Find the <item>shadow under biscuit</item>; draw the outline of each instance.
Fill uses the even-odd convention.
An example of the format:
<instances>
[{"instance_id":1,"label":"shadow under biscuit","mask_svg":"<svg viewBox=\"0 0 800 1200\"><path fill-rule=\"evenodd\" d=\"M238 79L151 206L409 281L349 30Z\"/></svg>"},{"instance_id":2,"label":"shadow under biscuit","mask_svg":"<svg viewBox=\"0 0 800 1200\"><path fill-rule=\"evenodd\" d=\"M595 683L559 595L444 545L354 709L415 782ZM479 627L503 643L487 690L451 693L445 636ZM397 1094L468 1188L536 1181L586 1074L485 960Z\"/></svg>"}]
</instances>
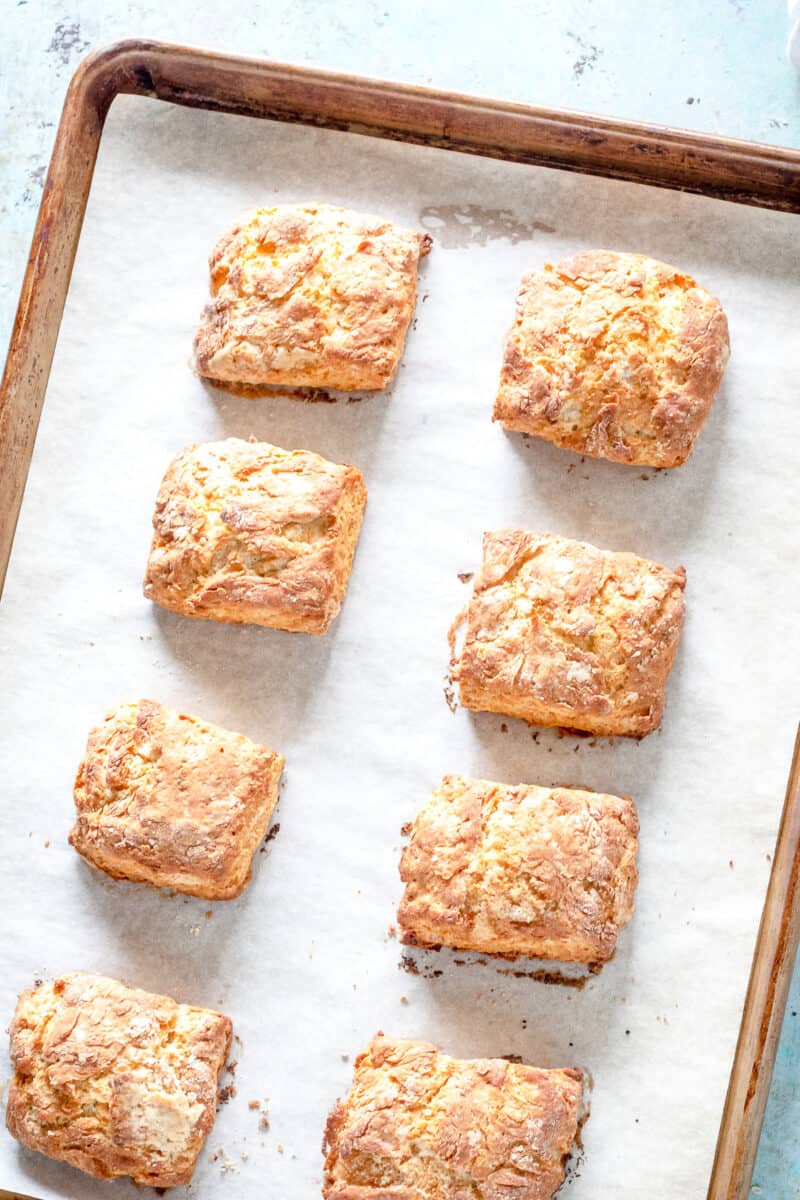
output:
<instances>
[{"instance_id":1,"label":"shadow under biscuit","mask_svg":"<svg viewBox=\"0 0 800 1200\"><path fill-rule=\"evenodd\" d=\"M407 994L402 1009L405 1024L416 1029L416 1035L444 1044L450 1053L465 1057L519 1056L522 1060L543 1067L582 1066L591 1069L592 1059L605 1052L597 1044L625 1036L627 995L634 990L631 966L636 917L622 933L616 954L599 973L592 974L584 965L525 959L509 961L497 957L443 948L437 951L402 948L402 957L397 964L398 986Z\"/></svg>"},{"instance_id":2,"label":"shadow under biscuit","mask_svg":"<svg viewBox=\"0 0 800 1200\"><path fill-rule=\"evenodd\" d=\"M42 1195L57 1196L65 1200L107 1200L110 1186L108 1181L96 1179L76 1167L59 1160L51 1159L36 1151L28 1149L15 1142L14 1147L19 1174L26 1180L25 1186L31 1190L29 1196L14 1189L14 1200L31 1200ZM155 1197L158 1193L152 1188L142 1188L126 1178L118 1178L113 1183L113 1200L141 1200L143 1195ZM179 1200L191 1194L184 1188L173 1188L168 1193L173 1200Z\"/></svg>"},{"instance_id":3,"label":"shadow under biscuit","mask_svg":"<svg viewBox=\"0 0 800 1200\"><path fill-rule=\"evenodd\" d=\"M492 713L481 713L464 710L471 723L476 743L476 753L465 769L471 776L514 785L522 783L550 787L580 788L617 795L632 795L638 810L649 808L651 794L657 793L660 760L664 751L663 728L639 740L623 737L603 738L561 729L531 726L519 719Z\"/></svg>"},{"instance_id":4,"label":"shadow under biscuit","mask_svg":"<svg viewBox=\"0 0 800 1200\"><path fill-rule=\"evenodd\" d=\"M232 900L216 902L128 880L115 880L76 855L72 879L85 904L118 942L118 955L111 961L104 959L84 965L85 969L120 978L128 985L165 993L185 1002L225 1009L229 987L227 974L230 957L242 953L236 939L237 927L248 926L253 917L246 910L256 912L270 903L263 893L269 890L273 839L269 832L253 856L252 878L241 895ZM271 828L280 823L280 802L273 815Z\"/></svg>"},{"instance_id":5,"label":"shadow under biscuit","mask_svg":"<svg viewBox=\"0 0 800 1200\"><path fill-rule=\"evenodd\" d=\"M524 468L520 487L533 513L526 526L586 541L603 549L629 551L672 567L683 563L692 540L719 517L724 501L724 482L718 486L721 467L729 453L732 434L725 413L728 388L724 380L708 421L699 436L692 457L681 467L666 469L618 464L565 450L543 439L505 431L496 425L496 435L505 437L508 448Z\"/></svg>"},{"instance_id":6,"label":"shadow under biscuit","mask_svg":"<svg viewBox=\"0 0 800 1200\"><path fill-rule=\"evenodd\" d=\"M238 394L205 379L198 379L208 402L215 406L224 437L255 438L287 450L302 449L311 450L336 463L347 462L359 468L364 474L368 490L377 458L378 446L391 404L403 404L403 397L393 395L400 388L403 366L401 361L398 374L386 390L374 393L324 393L334 398L332 402L292 396L292 389L275 389L260 395Z\"/></svg>"},{"instance_id":7,"label":"shadow under biscuit","mask_svg":"<svg viewBox=\"0 0 800 1200\"><path fill-rule=\"evenodd\" d=\"M237 624L186 617L153 605L155 625L163 646L183 670L184 684L180 706L196 715L248 736L289 757L286 748L304 717L306 706L322 683L335 646L341 613L323 636L287 632L255 625Z\"/></svg>"}]
</instances>

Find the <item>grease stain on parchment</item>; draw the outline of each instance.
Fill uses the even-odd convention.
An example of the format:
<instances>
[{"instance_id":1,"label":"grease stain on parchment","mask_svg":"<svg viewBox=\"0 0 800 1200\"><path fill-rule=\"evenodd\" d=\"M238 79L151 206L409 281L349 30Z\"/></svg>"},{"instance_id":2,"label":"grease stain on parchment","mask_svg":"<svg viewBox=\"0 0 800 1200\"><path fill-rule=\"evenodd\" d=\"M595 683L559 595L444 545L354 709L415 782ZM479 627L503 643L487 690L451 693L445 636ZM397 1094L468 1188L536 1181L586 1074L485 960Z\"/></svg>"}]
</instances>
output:
<instances>
[{"instance_id":1,"label":"grease stain on parchment","mask_svg":"<svg viewBox=\"0 0 800 1200\"><path fill-rule=\"evenodd\" d=\"M420 221L424 229L431 233L435 242L446 248L461 248L471 245L485 245L493 240L507 239L513 244L530 239L537 233L556 233L555 227L538 220L526 221L518 219L512 211L488 208L475 205L453 205L428 206L420 211Z\"/></svg>"}]
</instances>

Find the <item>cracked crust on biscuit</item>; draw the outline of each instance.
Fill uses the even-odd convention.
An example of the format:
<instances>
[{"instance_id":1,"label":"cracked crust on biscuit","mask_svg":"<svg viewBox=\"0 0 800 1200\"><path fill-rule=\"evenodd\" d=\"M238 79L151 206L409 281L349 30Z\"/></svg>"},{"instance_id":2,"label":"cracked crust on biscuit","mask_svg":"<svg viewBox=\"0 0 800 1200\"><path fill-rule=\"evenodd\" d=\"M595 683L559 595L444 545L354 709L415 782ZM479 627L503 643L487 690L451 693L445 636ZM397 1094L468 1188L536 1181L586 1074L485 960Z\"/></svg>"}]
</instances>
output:
<instances>
[{"instance_id":1,"label":"cracked crust on biscuit","mask_svg":"<svg viewBox=\"0 0 800 1200\"><path fill-rule=\"evenodd\" d=\"M348 464L335 464L308 450L287 451L269 444L233 438L220 442L189 446L172 461L159 490L153 521L154 533L144 585L144 596L181 615L238 623L253 623L293 632L324 634L337 614L345 593L368 494L361 471Z\"/></svg>"},{"instance_id":2,"label":"cracked crust on biscuit","mask_svg":"<svg viewBox=\"0 0 800 1200\"><path fill-rule=\"evenodd\" d=\"M379 1034L356 1060L353 1085L348 1097L334 1108L326 1126L323 1195L326 1200L460 1200L477 1195L488 1200L549 1200L564 1180L566 1158L576 1136L583 1089L582 1075L574 1069L544 1070L499 1059L460 1060L449 1057L427 1042L390 1039Z\"/></svg>"},{"instance_id":3,"label":"cracked crust on biscuit","mask_svg":"<svg viewBox=\"0 0 800 1200\"><path fill-rule=\"evenodd\" d=\"M684 618L685 570L673 570L629 553L609 551L551 534L503 529L483 536L483 559L466 615L466 632L460 652L456 649L451 669L464 708L516 716L536 725L570 727L604 736L624 735L642 737L661 725L666 682L675 658Z\"/></svg>"},{"instance_id":4,"label":"cracked crust on biscuit","mask_svg":"<svg viewBox=\"0 0 800 1200\"><path fill-rule=\"evenodd\" d=\"M219 1079L231 1041L231 1021L221 1013L177 1003L170 998L127 987L114 980L77 972L21 994L10 1029L11 1056L14 1072L8 1091L6 1122L10 1133L25 1146L68 1163L103 1181L129 1175L138 1184L164 1188L184 1185L190 1182L199 1152L214 1123Z\"/></svg>"},{"instance_id":5,"label":"cracked crust on biscuit","mask_svg":"<svg viewBox=\"0 0 800 1200\"><path fill-rule=\"evenodd\" d=\"M637 879L636 865L638 820L632 799L575 789L504 784L449 775L415 819L410 840L401 857L400 874L406 888L397 915L403 943L429 947L440 945L514 958L520 956L593 964L605 963L615 952L620 929L632 917Z\"/></svg>"},{"instance_id":6,"label":"cracked crust on biscuit","mask_svg":"<svg viewBox=\"0 0 800 1200\"><path fill-rule=\"evenodd\" d=\"M69 836L70 844L91 864L114 878L142 882L211 900L229 900L239 895L250 880L252 857L265 834L277 798L284 757L242 736L148 699L120 705L90 732L85 756L78 769L74 790L76 820Z\"/></svg>"},{"instance_id":7,"label":"cracked crust on biscuit","mask_svg":"<svg viewBox=\"0 0 800 1200\"><path fill-rule=\"evenodd\" d=\"M687 274L643 255L591 250L524 276L517 302L515 323L507 338L494 418L507 429L536 436L577 452L628 464L673 467L686 461L712 408L730 352L727 320L719 301Z\"/></svg>"},{"instance_id":8,"label":"cracked crust on biscuit","mask_svg":"<svg viewBox=\"0 0 800 1200\"><path fill-rule=\"evenodd\" d=\"M400 228L383 219L324 204L265 207L249 213L219 240L209 260L212 300L205 309L195 339L195 361L200 374L212 380L249 385L333 388L344 390L378 390L387 386L397 370L415 303L419 259L430 251L430 235Z\"/></svg>"}]
</instances>

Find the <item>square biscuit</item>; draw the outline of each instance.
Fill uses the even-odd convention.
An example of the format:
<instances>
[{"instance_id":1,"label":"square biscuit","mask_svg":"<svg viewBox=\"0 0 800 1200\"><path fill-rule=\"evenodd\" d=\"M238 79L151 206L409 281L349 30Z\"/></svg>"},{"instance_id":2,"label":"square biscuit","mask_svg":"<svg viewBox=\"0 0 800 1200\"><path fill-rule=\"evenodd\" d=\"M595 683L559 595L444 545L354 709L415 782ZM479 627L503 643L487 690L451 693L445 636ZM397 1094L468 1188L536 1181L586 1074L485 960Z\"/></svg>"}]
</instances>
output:
<instances>
[{"instance_id":1,"label":"square biscuit","mask_svg":"<svg viewBox=\"0 0 800 1200\"><path fill-rule=\"evenodd\" d=\"M492 1200L549 1200L564 1180L565 1161L575 1139L582 1101L583 1081L578 1070L545 1070L500 1059L459 1060L449 1057L427 1042L390 1039L379 1034L356 1060L352 1089L345 1101L337 1103L326 1126L323 1195L326 1200L459 1200L474 1196Z\"/></svg>"},{"instance_id":2,"label":"square biscuit","mask_svg":"<svg viewBox=\"0 0 800 1200\"><path fill-rule=\"evenodd\" d=\"M366 503L367 490L360 470L347 464L335 464L308 450L287 451L266 443L231 438L224 441L190 446L177 455L169 466L158 493L153 521L154 533L144 585L144 596L181 615L238 623L252 623L292 632L324 634L339 611L346 589Z\"/></svg>"},{"instance_id":3,"label":"square biscuit","mask_svg":"<svg viewBox=\"0 0 800 1200\"><path fill-rule=\"evenodd\" d=\"M120 705L90 732L85 756L78 769L74 789L76 819L68 840L87 861L114 878L142 882L211 900L226 900L238 896L250 880L252 857L265 834L277 799L284 757L242 736L147 699Z\"/></svg>"},{"instance_id":4,"label":"square biscuit","mask_svg":"<svg viewBox=\"0 0 800 1200\"><path fill-rule=\"evenodd\" d=\"M430 251L429 235L399 228L384 219L325 204L284 204L252 211L219 240L209 259L211 300L204 312L195 338L195 359L198 373L212 380L239 384L329 387L345 390L379 390L387 386L397 370L415 304L419 259Z\"/></svg>"},{"instance_id":5,"label":"square biscuit","mask_svg":"<svg viewBox=\"0 0 800 1200\"><path fill-rule=\"evenodd\" d=\"M730 351L727 320L719 301L687 274L643 255L600 250L585 252L524 276L517 301L515 322L507 338L494 416L505 428L539 437L573 451L622 463L667 467L681 465L689 456L717 395Z\"/></svg>"},{"instance_id":6,"label":"square biscuit","mask_svg":"<svg viewBox=\"0 0 800 1200\"><path fill-rule=\"evenodd\" d=\"M466 615L466 633L459 652L455 645L456 624L451 632L452 674L465 708L508 714L539 725L569 727L603 736L624 735L640 737L658 728L662 718L666 681L674 661L684 619L685 570L672 570L629 553L608 551L551 534L508 529L484 534L483 559Z\"/></svg>"},{"instance_id":7,"label":"square biscuit","mask_svg":"<svg viewBox=\"0 0 800 1200\"><path fill-rule=\"evenodd\" d=\"M634 912L638 819L631 799L577 789L515 786L448 775L413 823L411 838L401 857L400 874L406 888L397 915L403 943L428 947L446 946L508 957L522 956L599 965L614 955L620 930Z\"/></svg>"},{"instance_id":8,"label":"square biscuit","mask_svg":"<svg viewBox=\"0 0 800 1200\"><path fill-rule=\"evenodd\" d=\"M217 1012L178 1003L170 998L127 987L115 980L77 972L21 993L10 1028L10 1052L14 1073L7 1093L6 1122L10 1133L23 1145L105 1181L129 1175L137 1184L165 1188L189 1184L202 1146L214 1123L220 1073L227 1058L232 1032L229 1018Z\"/></svg>"}]
</instances>

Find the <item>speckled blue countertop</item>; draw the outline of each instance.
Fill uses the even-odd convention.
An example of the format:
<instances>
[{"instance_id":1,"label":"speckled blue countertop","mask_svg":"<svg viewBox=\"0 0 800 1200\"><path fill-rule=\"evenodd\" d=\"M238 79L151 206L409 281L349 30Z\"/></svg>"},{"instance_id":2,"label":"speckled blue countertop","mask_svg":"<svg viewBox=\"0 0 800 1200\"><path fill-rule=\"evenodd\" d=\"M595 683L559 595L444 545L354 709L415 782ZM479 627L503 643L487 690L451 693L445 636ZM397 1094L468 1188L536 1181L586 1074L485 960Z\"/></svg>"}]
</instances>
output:
<instances>
[{"instance_id":1,"label":"speckled blue countertop","mask_svg":"<svg viewBox=\"0 0 800 1200\"><path fill-rule=\"evenodd\" d=\"M4 0L0 77L0 344L7 342L64 91L72 71L89 49L123 37L145 36L541 104L585 110L800 147L800 79L786 62L787 13L783 0L643 0L553 0L549 3L496 0L491 5L470 0L351 0L343 4L325 0L228 0L217 5L175 0L166 5L145 0ZM800 970L790 997L752 1192L772 1200L800 1197Z\"/></svg>"}]
</instances>

